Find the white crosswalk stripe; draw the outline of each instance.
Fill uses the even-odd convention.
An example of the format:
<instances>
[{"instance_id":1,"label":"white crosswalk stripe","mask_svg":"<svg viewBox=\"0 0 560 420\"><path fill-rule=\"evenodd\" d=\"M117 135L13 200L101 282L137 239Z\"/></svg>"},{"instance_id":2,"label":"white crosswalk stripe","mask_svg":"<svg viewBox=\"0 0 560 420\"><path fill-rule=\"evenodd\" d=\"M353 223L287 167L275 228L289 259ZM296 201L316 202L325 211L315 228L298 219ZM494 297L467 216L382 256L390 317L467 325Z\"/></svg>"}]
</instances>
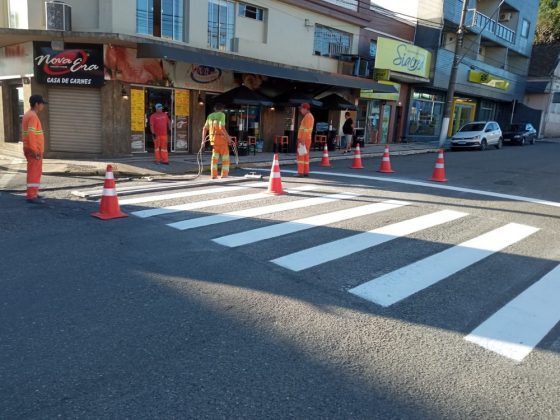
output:
<instances>
[{"instance_id":1,"label":"white crosswalk stripe","mask_svg":"<svg viewBox=\"0 0 560 420\"><path fill-rule=\"evenodd\" d=\"M380 277L362 284L350 290L351 293L383 306L390 306L410 296L479 261L525 238L539 230L540 229L515 223L511 223L439 253L416 262Z\"/></svg>"},{"instance_id":2,"label":"white crosswalk stripe","mask_svg":"<svg viewBox=\"0 0 560 420\"><path fill-rule=\"evenodd\" d=\"M264 192L253 194L236 196L189 203L178 205L131 212L132 215L142 218L145 218L182 211L186 211L227 204L238 203L262 199L271 197L269 193ZM312 191L315 187L309 185L306 185L289 190L292 192Z\"/></svg>"},{"instance_id":3,"label":"white crosswalk stripe","mask_svg":"<svg viewBox=\"0 0 560 420\"><path fill-rule=\"evenodd\" d=\"M260 216L267 214L297 209L324 204L335 201L356 197L356 194L348 193L338 193L329 195L284 203L225 213L217 215L208 216L171 223L167 225L176 229L184 230L221 223L244 218Z\"/></svg>"},{"instance_id":4,"label":"white crosswalk stripe","mask_svg":"<svg viewBox=\"0 0 560 420\"><path fill-rule=\"evenodd\" d=\"M371 204L353 208L351 212L347 209L337 211L318 215L278 224L229 235L213 239L213 241L225 246L234 247L255 243L261 241L286 235L315 227L324 226L334 223L380 212L395 209L411 203L395 200L388 200L383 202Z\"/></svg>"},{"instance_id":5,"label":"white crosswalk stripe","mask_svg":"<svg viewBox=\"0 0 560 420\"><path fill-rule=\"evenodd\" d=\"M469 334L465 339L501 355L519 362L523 360L532 350L560 320L560 305L557 300L560 295L560 265L559 265L503 307Z\"/></svg>"},{"instance_id":6,"label":"white crosswalk stripe","mask_svg":"<svg viewBox=\"0 0 560 420\"><path fill-rule=\"evenodd\" d=\"M263 182L254 183L239 185L235 185L205 189L199 189L191 191L186 191L174 193L162 194L119 200L120 205L126 205L139 204L151 202L198 196L214 194L226 192L231 192L243 190L250 188L264 187Z\"/></svg>"},{"instance_id":7,"label":"white crosswalk stripe","mask_svg":"<svg viewBox=\"0 0 560 420\"><path fill-rule=\"evenodd\" d=\"M293 271L299 271L313 267L370 248L397 238L467 216L465 213L449 210L443 210L437 212L379 228L369 231L307 249L272 260L271 262L289 269Z\"/></svg>"}]
</instances>

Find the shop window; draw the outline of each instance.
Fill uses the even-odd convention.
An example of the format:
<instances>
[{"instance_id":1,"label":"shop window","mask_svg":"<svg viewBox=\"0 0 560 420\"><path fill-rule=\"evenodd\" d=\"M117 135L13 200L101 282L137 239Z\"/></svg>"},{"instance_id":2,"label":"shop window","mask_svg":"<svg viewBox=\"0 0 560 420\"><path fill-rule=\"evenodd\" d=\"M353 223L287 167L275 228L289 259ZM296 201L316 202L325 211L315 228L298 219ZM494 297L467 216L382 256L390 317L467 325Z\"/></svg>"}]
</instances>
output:
<instances>
[{"instance_id":1,"label":"shop window","mask_svg":"<svg viewBox=\"0 0 560 420\"><path fill-rule=\"evenodd\" d=\"M371 40L369 46L369 56L375 58L377 53L377 42L373 40Z\"/></svg>"},{"instance_id":2,"label":"shop window","mask_svg":"<svg viewBox=\"0 0 560 420\"><path fill-rule=\"evenodd\" d=\"M409 116L408 134L415 136L435 136L439 135L443 113L444 102L440 102L415 99L411 101L411 106Z\"/></svg>"},{"instance_id":3,"label":"shop window","mask_svg":"<svg viewBox=\"0 0 560 420\"><path fill-rule=\"evenodd\" d=\"M321 25L315 25L314 44L314 54L317 55L332 57L337 57L343 54L349 54L351 49L352 39L352 34Z\"/></svg>"},{"instance_id":4,"label":"shop window","mask_svg":"<svg viewBox=\"0 0 560 420\"><path fill-rule=\"evenodd\" d=\"M258 7L243 3L239 3L239 16L240 16L260 21L264 21L264 9Z\"/></svg>"},{"instance_id":5,"label":"shop window","mask_svg":"<svg viewBox=\"0 0 560 420\"><path fill-rule=\"evenodd\" d=\"M137 33L179 41L183 41L183 2L180 0L136 0L136 19Z\"/></svg>"},{"instance_id":6,"label":"shop window","mask_svg":"<svg viewBox=\"0 0 560 420\"><path fill-rule=\"evenodd\" d=\"M224 51L231 51L232 47L235 30L234 13L234 2L229 0L209 0L208 5L208 47Z\"/></svg>"}]
</instances>

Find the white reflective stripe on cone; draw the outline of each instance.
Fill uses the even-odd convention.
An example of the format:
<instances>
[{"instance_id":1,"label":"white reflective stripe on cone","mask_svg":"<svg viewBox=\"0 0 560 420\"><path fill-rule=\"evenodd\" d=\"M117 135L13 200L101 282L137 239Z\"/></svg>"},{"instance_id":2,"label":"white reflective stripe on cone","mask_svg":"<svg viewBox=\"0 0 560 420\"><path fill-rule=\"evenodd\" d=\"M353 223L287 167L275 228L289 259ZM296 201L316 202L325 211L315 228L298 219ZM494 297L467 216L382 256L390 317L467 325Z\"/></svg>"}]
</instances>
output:
<instances>
[{"instance_id":1,"label":"white reflective stripe on cone","mask_svg":"<svg viewBox=\"0 0 560 420\"><path fill-rule=\"evenodd\" d=\"M105 196L117 196L116 189L105 189L104 187L102 195Z\"/></svg>"},{"instance_id":2,"label":"white reflective stripe on cone","mask_svg":"<svg viewBox=\"0 0 560 420\"><path fill-rule=\"evenodd\" d=\"M106 179L114 179L114 177L113 172L107 172L105 178Z\"/></svg>"},{"instance_id":3,"label":"white reflective stripe on cone","mask_svg":"<svg viewBox=\"0 0 560 420\"><path fill-rule=\"evenodd\" d=\"M280 173L278 172L274 172L271 174L271 178L280 178Z\"/></svg>"},{"instance_id":4,"label":"white reflective stripe on cone","mask_svg":"<svg viewBox=\"0 0 560 420\"><path fill-rule=\"evenodd\" d=\"M444 164L442 163L436 163L435 166L435 168L444 168Z\"/></svg>"}]
</instances>

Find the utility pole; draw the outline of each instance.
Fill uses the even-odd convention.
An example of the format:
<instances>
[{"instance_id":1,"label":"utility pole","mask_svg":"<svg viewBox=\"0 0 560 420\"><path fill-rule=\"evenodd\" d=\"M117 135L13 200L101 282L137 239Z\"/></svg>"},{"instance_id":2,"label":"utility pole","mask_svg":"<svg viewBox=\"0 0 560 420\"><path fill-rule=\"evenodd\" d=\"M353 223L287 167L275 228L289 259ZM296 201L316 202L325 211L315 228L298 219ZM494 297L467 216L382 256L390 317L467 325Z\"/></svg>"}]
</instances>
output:
<instances>
[{"instance_id":1,"label":"utility pole","mask_svg":"<svg viewBox=\"0 0 560 420\"><path fill-rule=\"evenodd\" d=\"M461 14L459 26L457 32L457 38L455 46L454 55L447 93L443 119L442 124L439 141L439 147L443 147L445 143L449 126L452 106L453 102L456 83L457 73L460 62L459 54L463 45L464 29L464 25L466 17L469 0L463 0L463 6Z\"/></svg>"}]
</instances>

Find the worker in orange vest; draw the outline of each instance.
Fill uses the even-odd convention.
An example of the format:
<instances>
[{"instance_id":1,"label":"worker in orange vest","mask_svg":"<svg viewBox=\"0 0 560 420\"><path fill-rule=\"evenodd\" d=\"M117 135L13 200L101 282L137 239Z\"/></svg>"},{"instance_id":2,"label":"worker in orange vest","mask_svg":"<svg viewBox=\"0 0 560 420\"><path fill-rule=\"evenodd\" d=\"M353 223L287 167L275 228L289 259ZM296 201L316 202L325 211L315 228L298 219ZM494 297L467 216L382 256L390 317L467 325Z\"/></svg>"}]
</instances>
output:
<instances>
[{"instance_id":1,"label":"worker in orange vest","mask_svg":"<svg viewBox=\"0 0 560 420\"><path fill-rule=\"evenodd\" d=\"M310 150L312 139L312 133L314 125L314 118L310 111L310 103L302 103L299 107L300 112L303 116L303 117L298 130L297 143L297 171L299 177L309 176L309 162Z\"/></svg>"},{"instance_id":2,"label":"worker in orange vest","mask_svg":"<svg viewBox=\"0 0 560 420\"><path fill-rule=\"evenodd\" d=\"M233 143L225 127L226 118L223 104L217 103L214 107L214 112L210 113L208 116L202 131L202 141L206 142L206 136L209 135L210 142L213 148L211 162L211 175L212 179L217 179L218 175L218 163L221 158L221 178L226 178L229 174L230 159L229 150L229 146Z\"/></svg>"},{"instance_id":3,"label":"worker in orange vest","mask_svg":"<svg viewBox=\"0 0 560 420\"><path fill-rule=\"evenodd\" d=\"M167 147L168 139L167 134L171 127L171 123L168 114L163 112L163 107L161 103L157 103L155 106L156 112L151 115L149 120L151 132L154 139L155 161L156 163L169 164L168 150Z\"/></svg>"},{"instance_id":4,"label":"worker in orange vest","mask_svg":"<svg viewBox=\"0 0 560 420\"><path fill-rule=\"evenodd\" d=\"M32 95L29 99L31 109L24 114L22 121L23 144L23 149L27 162L27 190L26 194L27 202L31 203L40 204L45 203L38 195L42 173L42 166L44 150L44 134L38 114L44 109L44 105L48 104L41 95Z\"/></svg>"}]
</instances>

